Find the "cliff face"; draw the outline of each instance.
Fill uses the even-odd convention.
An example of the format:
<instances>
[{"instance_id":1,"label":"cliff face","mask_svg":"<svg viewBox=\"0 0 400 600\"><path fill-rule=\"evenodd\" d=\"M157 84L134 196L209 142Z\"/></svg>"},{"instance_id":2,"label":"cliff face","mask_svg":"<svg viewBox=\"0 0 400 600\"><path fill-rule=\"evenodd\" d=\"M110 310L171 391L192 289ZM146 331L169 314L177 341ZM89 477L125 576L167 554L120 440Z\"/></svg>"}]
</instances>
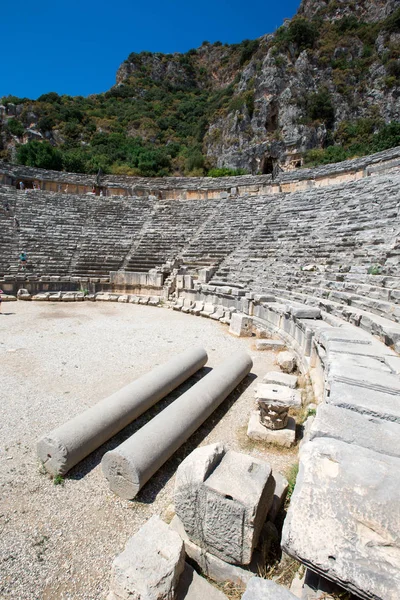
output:
<instances>
[{"instance_id":1,"label":"cliff face","mask_svg":"<svg viewBox=\"0 0 400 600\"><path fill-rule=\"evenodd\" d=\"M270 173L302 166L305 152L326 148L330 162L400 144L400 127L394 136L386 128L384 139L372 148L371 143L388 124L400 121L400 0L303 0L295 17L286 21L274 34L232 45L205 42L201 47L182 54L165 54L145 52L130 55L118 68L116 85L107 93L83 99L46 94L35 102L27 100L7 101L0 109L0 158L9 159L17 143L33 140L47 140L64 154L58 158L65 169L96 172L100 166L105 172L145 175L183 174L204 175L210 167L240 168L252 173ZM32 157L30 166L40 166ZM339 156L342 147L347 151Z\"/></svg>"},{"instance_id":2,"label":"cliff face","mask_svg":"<svg viewBox=\"0 0 400 600\"><path fill-rule=\"evenodd\" d=\"M211 115L203 144L204 152L212 163L220 167L244 168L252 172L271 172L277 163L285 170L301 165L303 152L339 141L338 133L348 121L373 120L377 124L400 120L400 63L399 0L303 0L297 15L291 22L287 21L274 35L263 36L255 44L247 61L240 58L240 54L222 46L203 46L188 57L190 68L182 69L182 55L150 55L141 60L141 55L133 55L119 69L116 82L123 84L134 79L140 60L144 61L154 80L167 79L174 83L195 87L215 89L234 84L234 92L228 107Z\"/></svg>"}]
</instances>

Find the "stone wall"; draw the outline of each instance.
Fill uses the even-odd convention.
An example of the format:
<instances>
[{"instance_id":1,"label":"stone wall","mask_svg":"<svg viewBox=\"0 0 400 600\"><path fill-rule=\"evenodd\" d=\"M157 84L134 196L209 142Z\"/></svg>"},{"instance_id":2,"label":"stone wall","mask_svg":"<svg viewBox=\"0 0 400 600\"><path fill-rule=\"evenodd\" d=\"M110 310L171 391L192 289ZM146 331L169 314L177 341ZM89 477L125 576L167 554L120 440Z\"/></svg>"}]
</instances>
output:
<instances>
[{"instance_id":1,"label":"stone wall","mask_svg":"<svg viewBox=\"0 0 400 600\"><path fill-rule=\"evenodd\" d=\"M95 175L77 174L45 170L7 163L0 161L0 183L7 185L17 185L20 180L30 184L34 181L39 183L42 190L62 193L81 194L90 193L95 185L97 195L101 191L106 195L140 196L153 195L158 198L167 199L215 199L235 188L239 195L247 194L252 195L263 194L286 193L314 187L322 187L353 180L379 173L389 172L400 165L400 146L370 156L317 167L313 169L303 169L282 173L273 181L270 175L253 175L218 178L175 177L151 178L104 175L99 178Z\"/></svg>"}]
</instances>

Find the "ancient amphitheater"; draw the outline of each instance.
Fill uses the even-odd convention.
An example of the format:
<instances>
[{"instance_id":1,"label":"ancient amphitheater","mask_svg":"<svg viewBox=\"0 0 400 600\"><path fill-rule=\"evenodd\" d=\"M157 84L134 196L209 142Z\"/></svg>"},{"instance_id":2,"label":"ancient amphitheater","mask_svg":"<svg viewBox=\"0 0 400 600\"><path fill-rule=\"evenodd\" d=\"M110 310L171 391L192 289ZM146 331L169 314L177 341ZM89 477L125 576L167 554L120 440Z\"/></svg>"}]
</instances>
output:
<instances>
[{"instance_id":1,"label":"ancient amphitheater","mask_svg":"<svg viewBox=\"0 0 400 600\"><path fill-rule=\"evenodd\" d=\"M284 551L322 578L313 593L305 584L297 596L276 585L272 591L248 589L243 598L344 598L326 591L323 582L332 581L356 599L397 600L400 596L400 278L398 268L400 257L400 147L371 156L315 169L284 173L274 180L268 175L210 179L182 178L146 179L59 173L0 163L0 286L7 300L20 299L16 304L3 303L1 352L3 365L1 422L25 438L25 445L11 433L1 448L3 488L1 516L3 561L0 598L103 598L108 590L111 563L128 538L152 515L160 514L172 498L172 477L188 450L169 461L153 487L147 487L139 502L129 503L102 487L99 465L104 449L96 452L58 488L37 471L34 440L161 362L199 342L208 349L213 368L234 350L248 349L254 361L253 379L273 368L274 352L260 352L263 346L279 347L278 337L291 350L305 382L311 382L317 411L296 432L301 439L299 474L283 527L281 543ZM243 452L233 437L218 438L234 425L229 414L246 415L252 402L248 378L224 410L191 446L222 441ZM19 339L50 364L52 353L60 358L60 373L42 370L35 382L27 371L33 367L17 347ZM273 446L252 451L279 470L294 460L298 445L282 456ZM70 310L79 326L73 370L61 366L72 359L67 343L72 334L63 324ZM39 394L40 378L56 382L48 400ZM72 396L50 414L48 407L71 389ZM39 321L54 318L55 325L41 331ZM136 353L132 355L128 336L137 335ZM99 373L104 370L109 386L90 367L93 360ZM238 338L226 334L235 320ZM27 265L19 264L20 251L27 252ZM55 334L62 332L66 340L55 341ZM143 325L131 331L131 320ZM31 535L31 550L23 546ZM109 598L123 598L114 591ZM62 516L55 525L58 510Z\"/></svg>"}]
</instances>

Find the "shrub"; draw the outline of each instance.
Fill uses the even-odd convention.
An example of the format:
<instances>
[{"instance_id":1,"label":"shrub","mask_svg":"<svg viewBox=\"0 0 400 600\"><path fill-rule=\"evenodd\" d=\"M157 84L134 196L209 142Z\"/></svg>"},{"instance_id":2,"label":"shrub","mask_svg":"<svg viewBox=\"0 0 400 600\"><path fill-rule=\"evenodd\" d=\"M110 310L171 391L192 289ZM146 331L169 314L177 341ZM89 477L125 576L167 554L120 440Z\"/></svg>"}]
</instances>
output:
<instances>
[{"instance_id":1,"label":"shrub","mask_svg":"<svg viewBox=\"0 0 400 600\"><path fill-rule=\"evenodd\" d=\"M59 103L61 102L61 97L55 92L49 92L38 97L37 101L40 102Z\"/></svg>"},{"instance_id":2,"label":"shrub","mask_svg":"<svg viewBox=\"0 0 400 600\"><path fill-rule=\"evenodd\" d=\"M37 124L38 128L40 131L45 132L51 131L55 124L55 120L48 116L43 116L43 117L39 119Z\"/></svg>"},{"instance_id":3,"label":"shrub","mask_svg":"<svg viewBox=\"0 0 400 600\"><path fill-rule=\"evenodd\" d=\"M246 175L248 172L244 169L236 169L224 167L222 168L214 168L208 171L207 176L210 177L224 177L229 176Z\"/></svg>"},{"instance_id":4,"label":"shrub","mask_svg":"<svg viewBox=\"0 0 400 600\"><path fill-rule=\"evenodd\" d=\"M309 96L307 103L307 115L313 120L320 120L324 122L327 128L331 128L334 123L335 113L330 93L325 87L318 92Z\"/></svg>"},{"instance_id":5,"label":"shrub","mask_svg":"<svg viewBox=\"0 0 400 600\"><path fill-rule=\"evenodd\" d=\"M241 49L239 60L240 67L242 66L251 59L253 55L257 50L259 46L259 40L249 40L245 39L239 46Z\"/></svg>"},{"instance_id":6,"label":"shrub","mask_svg":"<svg viewBox=\"0 0 400 600\"><path fill-rule=\"evenodd\" d=\"M385 22L385 27L387 31L392 32L399 32L400 30L400 7L399 7L388 17L387 18Z\"/></svg>"},{"instance_id":7,"label":"shrub","mask_svg":"<svg viewBox=\"0 0 400 600\"><path fill-rule=\"evenodd\" d=\"M8 129L10 133L16 136L20 137L22 136L24 132L24 128L22 124L18 120L14 119L10 119L7 124Z\"/></svg>"},{"instance_id":8,"label":"shrub","mask_svg":"<svg viewBox=\"0 0 400 600\"><path fill-rule=\"evenodd\" d=\"M388 75L397 79L400 79L400 61L398 60L392 59L387 63L386 68Z\"/></svg>"},{"instance_id":9,"label":"shrub","mask_svg":"<svg viewBox=\"0 0 400 600\"><path fill-rule=\"evenodd\" d=\"M287 500L291 500L290 499L293 493L296 482L297 477L299 470L299 464L295 462L288 470L286 474L287 479L288 481L288 485Z\"/></svg>"},{"instance_id":10,"label":"shrub","mask_svg":"<svg viewBox=\"0 0 400 600\"><path fill-rule=\"evenodd\" d=\"M19 163L24 165L46 169L50 169L59 171L62 170L62 155L60 151L52 146L46 141L41 142L34 140L18 147L17 154L17 159Z\"/></svg>"},{"instance_id":11,"label":"shrub","mask_svg":"<svg viewBox=\"0 0 400 600\"><path fill-rule=\"evenodd\" d=\"M287 41L296 44L301 51L308 48L313 48L318 37L318 31L315 24L301 17L295 17L290 23L287 29L286 37Z\"/></svg>"}]
</instances>

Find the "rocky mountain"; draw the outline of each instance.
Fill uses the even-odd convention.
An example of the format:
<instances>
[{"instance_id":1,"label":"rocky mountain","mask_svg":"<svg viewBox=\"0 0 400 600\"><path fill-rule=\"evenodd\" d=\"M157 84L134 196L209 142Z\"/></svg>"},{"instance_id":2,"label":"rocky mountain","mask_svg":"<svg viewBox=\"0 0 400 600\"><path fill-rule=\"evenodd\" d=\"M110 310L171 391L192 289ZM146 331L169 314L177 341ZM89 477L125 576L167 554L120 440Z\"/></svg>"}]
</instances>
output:
<instances>
[{"instance_id":1,"label":"rocky mountain","mask_svg":"<svg viewBox=\"0 0 400 600\"><path fill-rule=\"evenodd\" d=\"M232 45L204 42L201 47L182 54L143 53L130 55L118 69L116 85L106 94L73 98L52 93L41 96L37 101L3 97L0 156L11 159L19 143L25 143L17 151L17 159L33 166L45 166L42 161L51 160L53 167L71 170L92 172L100 167L105 171L135 175L204 174L214 167L266 173L300 167L304 163L330 162L400 144L400 0L303 0L295 17L286 21L274 34ZM38 144L44 140L48 142L46 153Z\"/></svg>"}]
</instances>

